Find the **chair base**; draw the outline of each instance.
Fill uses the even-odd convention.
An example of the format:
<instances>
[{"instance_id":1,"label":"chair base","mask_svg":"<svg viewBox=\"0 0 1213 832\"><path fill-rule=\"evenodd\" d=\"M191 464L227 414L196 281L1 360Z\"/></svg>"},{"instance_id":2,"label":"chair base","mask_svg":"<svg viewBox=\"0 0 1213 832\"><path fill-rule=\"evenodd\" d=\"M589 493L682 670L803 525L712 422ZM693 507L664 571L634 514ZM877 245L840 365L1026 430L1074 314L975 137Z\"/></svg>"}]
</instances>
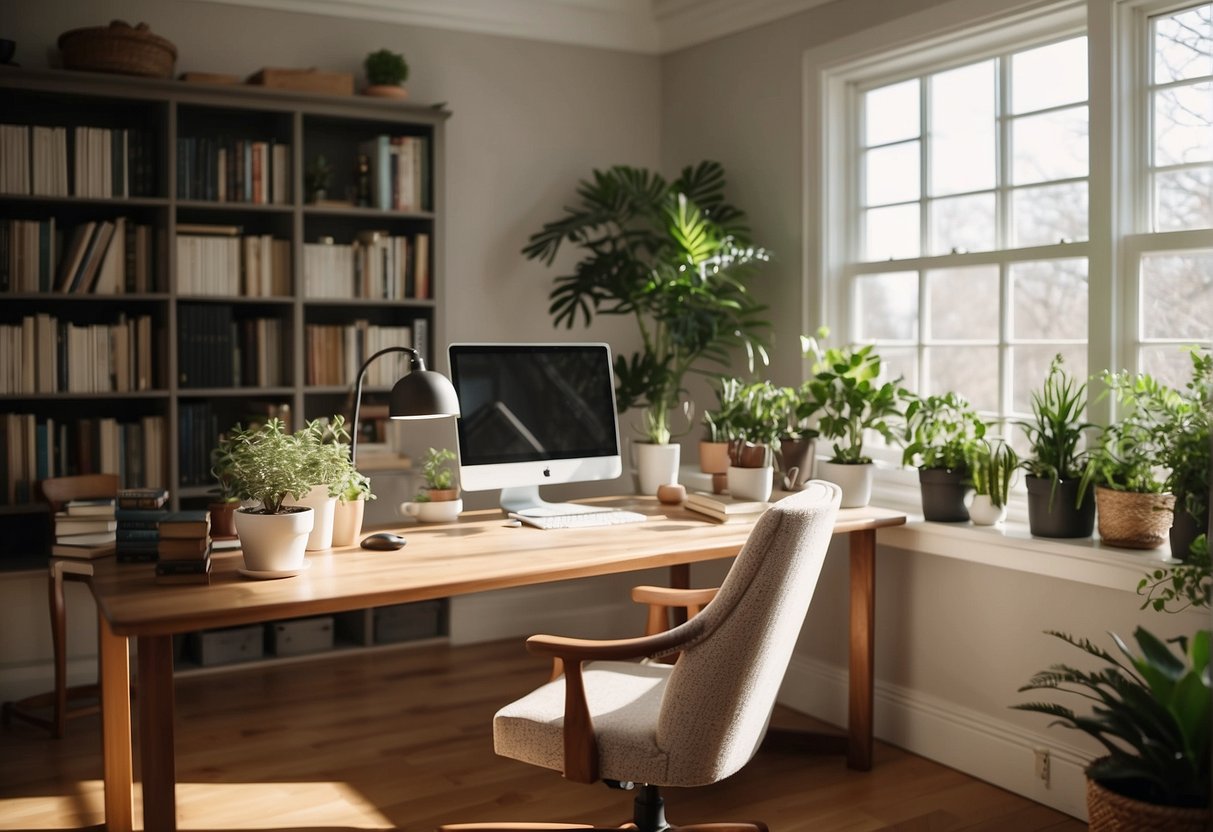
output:
<instances>
[{"instance_id":1,"label":"chair base","mask_svg":"<svg viewBox=\"0 0 1213 832\"><path fill-rule=\"evenodd\" d=\"M67 719L93 715L100 712L100 694L98 684L69 687L66 692L68 707L60 714L56 713L56 694L52 692L36 694L16 701L4 702L0 712L0 722L7 727L16 719L50 731L53 737L57 739L63 736ZM89 703L73 707L70 703L82 700L96 700Z\"/></svg>"}]
</instances>

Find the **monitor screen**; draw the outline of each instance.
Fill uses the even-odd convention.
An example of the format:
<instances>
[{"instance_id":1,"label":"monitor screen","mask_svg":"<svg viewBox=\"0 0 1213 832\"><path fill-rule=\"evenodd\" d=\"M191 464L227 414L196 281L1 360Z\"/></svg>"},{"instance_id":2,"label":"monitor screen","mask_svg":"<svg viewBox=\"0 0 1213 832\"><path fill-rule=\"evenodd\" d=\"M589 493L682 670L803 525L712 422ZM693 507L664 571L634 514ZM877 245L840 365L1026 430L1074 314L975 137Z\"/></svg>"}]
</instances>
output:
<instances>
[{"instance_id":1,"label":"monitor screen","mask_svg":"<svg viewBox=\"0 0 1213 832\"><path fill-rule=\"evenodd\" d=\"M451 379L460 401L461 415L457 422L461 487L470 490L534 488L546 484L612 479L622 473L609 345L603 344L573 344L452 344L449 349Z\"/></svg>"}]
</instances>

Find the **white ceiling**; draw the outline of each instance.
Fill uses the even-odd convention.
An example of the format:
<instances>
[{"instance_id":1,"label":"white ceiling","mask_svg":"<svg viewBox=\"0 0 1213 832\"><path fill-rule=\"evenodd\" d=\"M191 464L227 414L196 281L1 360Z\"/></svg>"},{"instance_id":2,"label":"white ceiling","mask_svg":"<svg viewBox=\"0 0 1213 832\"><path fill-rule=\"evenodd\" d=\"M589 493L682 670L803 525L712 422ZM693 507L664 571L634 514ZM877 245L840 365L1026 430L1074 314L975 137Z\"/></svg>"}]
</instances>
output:
<instances>
[{"instance_id":1,"label":"white ceiling","mask_svg":"<svg viewBox=\"0 0 1213 832\"><path fill-rule=\"evenodd\" d=\"M832 0L209 0L215 2L331 16L405 24L614 49L652 54L661 54L708 41L827 3Z\"/></svg>"}]
</instances>

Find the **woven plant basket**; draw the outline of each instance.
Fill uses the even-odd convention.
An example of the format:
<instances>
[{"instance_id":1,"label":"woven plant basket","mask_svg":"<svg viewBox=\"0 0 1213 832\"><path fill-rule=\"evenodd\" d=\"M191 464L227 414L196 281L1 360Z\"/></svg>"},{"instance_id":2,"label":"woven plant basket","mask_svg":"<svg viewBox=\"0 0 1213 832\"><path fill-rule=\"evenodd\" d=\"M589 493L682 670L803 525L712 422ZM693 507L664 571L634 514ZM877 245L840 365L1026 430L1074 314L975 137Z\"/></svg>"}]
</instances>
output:
<instances>
[{"instance_id":1,"label":"woven plant basket","mask_svg":"<svg viewBox=\"0 0 1213 832\"><path fill-rule=\"evenodd\" d=\"M1208 832L1213 826L1213 819L1208 808L1193 808L1171 807L1135 800L1105 788L1095 781L1087 778L1087 803L1089 832Z\"/></svg>"},{"instance_id":2,"label":"woven plant basket","mask_svg":"<svg viewBox=\"0 0 1213 832\"><path fill-rule=\"evenodd\" d=\"M71 30L61 35L58 41L65 69L105 72L151 77L172 78L177 51L171 42L150 32L145 22L132 27L124 22L115 20L107 26Z\"/></svg>"},{"instance_id":3,"label":"woven plant basket","mask_svg":"<svg viewBox=\"0 0 1213 832\"><path fill-rule=\"evenodd\" d=\"M1095 493L1100 537L1105 544L1122 548L1151 549L1161 546L1167 539L1173 519L1174 495L1118 491L1096 486Z\"/></svg>"}]
</instances>

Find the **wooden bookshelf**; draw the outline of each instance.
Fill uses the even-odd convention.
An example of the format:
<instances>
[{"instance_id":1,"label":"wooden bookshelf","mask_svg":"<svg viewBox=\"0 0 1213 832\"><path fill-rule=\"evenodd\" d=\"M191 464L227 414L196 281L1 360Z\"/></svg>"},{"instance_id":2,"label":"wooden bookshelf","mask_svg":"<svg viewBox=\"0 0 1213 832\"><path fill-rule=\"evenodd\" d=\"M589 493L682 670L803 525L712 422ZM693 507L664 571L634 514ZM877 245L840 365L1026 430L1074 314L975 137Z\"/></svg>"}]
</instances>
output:
<instances>
[{"instance_id":1,"label":"wooden bookshelf","mask_svg":"<svg viewBox=\"0 0 1213 832\"><path fill-rule=\"evenodd\" d=\"M0 124L0 282L0 347L17 367L0 386L0 444L4 450L0 524L34 513L32 481L45 476L96 471L104 443L121 443L103 453L118 462L125 486L166 485L174 508L204 504L211 483L205 460L219 433L238 421L288 414L292 423L349 410L355 370L369 350L402 336L436 359L441 345L444 130L448 110L356 96L311 95L242 85L217 86L89 73L0 68L0 89L6 103ZM323 201L313 199L310 175L322 155L332 172ZM127 464L157 430L163 437L162 459ZM365 403L384 402L390 383L368 385Z\"/></svg>"}]
</instances>

